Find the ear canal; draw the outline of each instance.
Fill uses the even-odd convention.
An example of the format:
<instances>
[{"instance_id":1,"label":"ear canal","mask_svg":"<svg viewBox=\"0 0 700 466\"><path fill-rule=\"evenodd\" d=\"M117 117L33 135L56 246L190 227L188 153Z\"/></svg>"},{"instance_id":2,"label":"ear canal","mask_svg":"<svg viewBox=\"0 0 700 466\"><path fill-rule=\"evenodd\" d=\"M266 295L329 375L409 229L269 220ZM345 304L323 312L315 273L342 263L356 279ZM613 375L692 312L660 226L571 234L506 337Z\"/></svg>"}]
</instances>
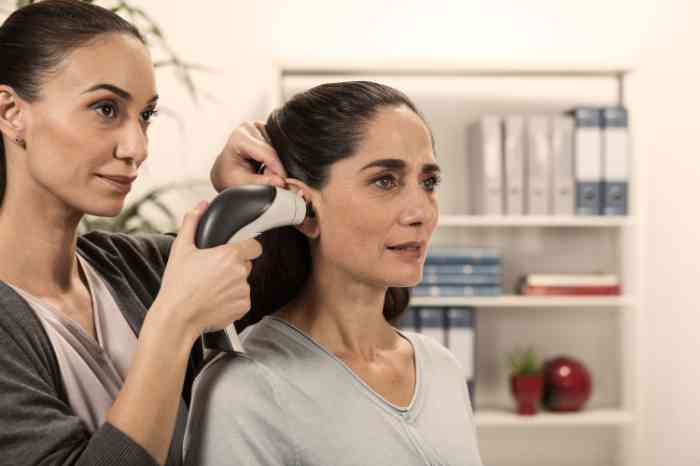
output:
<instances>
[{"instance_id":1,"label":"ear canal","mask_svg":"<svg viewBox=\"0 0 700 466\"><path fill-rule=\"evenodd\" d=\"M313 206L311 202L308 202L307 205L307 217L310 218L315 218L316 216L315 209L314 211Z\"/></svg>"}]
</instances>

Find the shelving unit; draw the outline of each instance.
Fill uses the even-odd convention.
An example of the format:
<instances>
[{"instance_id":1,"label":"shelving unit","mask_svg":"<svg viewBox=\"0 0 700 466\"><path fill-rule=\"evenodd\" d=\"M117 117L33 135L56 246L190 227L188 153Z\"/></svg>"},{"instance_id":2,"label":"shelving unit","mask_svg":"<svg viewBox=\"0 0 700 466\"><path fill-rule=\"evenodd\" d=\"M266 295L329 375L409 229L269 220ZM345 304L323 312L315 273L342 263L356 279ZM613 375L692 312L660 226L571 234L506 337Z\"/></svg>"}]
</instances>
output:
<instances>
[{"instance_id":1,"label":"shelving unit","mask_svg":"<svg viewBox=\"0 0 700 466\"><path fill-rule=\"evenodd\" d=\"M624 296L580 297L541 297L510 295L495 297L416 297L411 299L411 304L415 306L446 307L461 307L465 306L483 308L610 308L621 309L632 305L631 298Z\"/></svg>"},{"instance_id":2,"label":"shelving unit","mask_svg":"<svg viewBox=\"0 0 700 466\"><path fill-rule=\"evenodd\" d=\"M411 305L427 307L473 307L477 309L476 388L475 415L483 462L490 466L635 466L639 436L637 351L639 332L641 273L639 258L642 250L634 163L630 181L630 215L626 217L486 216L464 215L468 212L467 165L467 125L483 114L561 112L577 105L624 105L625 67L575 66L571 67L476 65L417 62L374 63L283 63L279 69L279 87L274 90L273 107L297 92L325 82L365 79L385 83L407 92L424 114L436 140L436 155L442 168L444 182L439 192L441 216L432 244L496 247L504 257L504 289L511 293L522 273L587 273L597 271L620 274L625 295L598 297L532 297L516 296L452 298L413 298ZM593 375L593 395L582 412L558 414L543 411L532 418L514 415L514 403L509 392L505 353L519 346L533 346L544 359L565 353L584 362Z\"/></svg>"},{"instance_id":3,"label":"shelving unit","mask_svg":"<svg viewBox=\"0 0 700 466\"><path fill-rule=\"evenodd\" d=\"M631 226L631 220L627 217L589 217L563 216L559 217L555 216L481 216L459 215L445 215L440 217L439 224L440 227L547 227L582 227L620 228Z\"/></svg>"},{"instance_id":4,"label":"shelving unit","mask_svg":"<svg viewBox=\"0 0 700 466\"><path fill-rule=\"evenodd\" d=\"M563 414L553 413L541 413L536 416L530 417L519 416L507 411L483 410L476 413L477 427L520 427L525 428L538 426L547 427L625 426L634 423L634 417L624 410L601 410L586 411L579 413L567 413Z\"/></svg>"}]
</instances>

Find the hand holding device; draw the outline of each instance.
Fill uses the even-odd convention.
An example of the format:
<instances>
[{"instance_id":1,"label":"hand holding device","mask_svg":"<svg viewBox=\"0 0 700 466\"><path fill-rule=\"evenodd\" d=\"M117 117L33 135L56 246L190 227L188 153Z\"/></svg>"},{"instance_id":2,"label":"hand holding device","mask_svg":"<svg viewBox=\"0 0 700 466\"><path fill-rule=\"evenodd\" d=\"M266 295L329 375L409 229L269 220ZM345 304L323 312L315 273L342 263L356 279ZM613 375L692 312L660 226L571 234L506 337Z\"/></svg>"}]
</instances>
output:
<instances>
[{"instance_id":1,"label":"hand holding device","mask_svg":"<svg viewBox=\"0 0 700 466\"><path fill-rule=\"evenodd\" d=\"M161 313L164 319L184 333L186 337L193 339L207 331L220 329L243 316L250 308L250 288L247 280L251 269L251 261L263 252L259 241L252 239L232 245L225 244L204 250L195 247L195 236L199 222L206 208L206 202L202 202L199 206L186 214L178 235L172 244L162 280L160 290L152 307L154 314L149 313L149 318L154 319Z\"/></svg>"},{"instance_id":2,"label":"hand holding device","mask_svg":"<svg viewBox=\"0 0 700 466\"><path fill-rule=\"evenodd\" d=\"M236 243L252 238L265 231L279 227L303 223L307 213L306 203L300 194L273 186L263 185L244 185L226 189L217 195L203 214L197 227L195 243L198 248L208 248L215 247L228 243ZM222 331L205 333L203 337L206 348L224 351L243 351L241 342L232 323Z\"/></svg>"}]
</instances>

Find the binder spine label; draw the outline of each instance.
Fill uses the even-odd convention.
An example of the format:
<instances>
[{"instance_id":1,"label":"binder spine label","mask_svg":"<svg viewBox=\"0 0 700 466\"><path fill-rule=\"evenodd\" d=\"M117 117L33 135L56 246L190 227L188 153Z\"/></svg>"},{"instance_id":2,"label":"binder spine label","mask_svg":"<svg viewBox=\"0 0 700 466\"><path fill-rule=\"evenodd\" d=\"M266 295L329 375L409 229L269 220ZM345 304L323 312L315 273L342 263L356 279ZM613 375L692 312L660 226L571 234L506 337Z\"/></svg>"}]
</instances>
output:
<instances>
[{"instance_id":1,"label":"binder spine label","mask_svg":"<svg viewBox=\"0 0 700 466\"><path fill-rule=\"evenodd\" d=\"M484 116L469 127L469 150L468 157L469 193L470 213L480 215L486 214L495 215L503 215L503 193L502 152L501 119L496 116Z\"/></svg>"},{"instance_id":2,"label":"binder spine label","mask_svg":"<svg viewBox=\"0 0 700 466\"><path fill-rule=\"evenodd\" d=\"M605 198L604 215L626 215L628 212L628 182L617 182L605 181Z\"/></svg>"},{"instance_id":3,"label":"binder spine label","mask_svg":"<svg viewBox=\"0 0 700 466\"><path fill-rule=\"evenodd\" d=\"M580 215L600 215L602 211L602 142L600 124L600 114L597 108L576 108L573 112L576 124L575 137L575 152L576 162L575 167L576 189L576 213Z\"/></svg>"},{"instance_id":4,"label":"binder spine label","mask_svg":"<svg viewBox=\"0 0 700 466\"><path fill-rule=\"evenodd\" d=\"M551 155L552 159L552 210L555 215L574 215L575 209L574 151L574 123L573 118L567 116L555 117L552 121Z\"/></svg>"},{"instance_id":5,"label":"binder spine label","mask_svg":"<svg viewBox=\"0 0 700 466\"><path fill-rule=\"evenodd\" d=\"M601 182L587 182L577 181L576 186L576 202L577 206L576 213L579 215L598 215L601 213L600 202L600 194Z\"/></svg>"},{"instance_id":6,"label":"binder spine label","mask_svg":"<svg viewBox=\"0 0 700 466\"><path fill-rule=\"evenodd\" d=\"M513 116L505 118L503 127L504 141L503 145L504 149L503 154L504 181L505 203L505 213L508 215L520 215L524 214L524 171L525 167L524 146L525 145L524 118L519 116Z\"/></svg>"},{"instance_id":7,"label":"binder spine label","mask_svg":"<svg viewBox=\"0 0 700 466\"><path fill-rule=\"evenodd\" d=\"M608 215L626 215L628 211L628 119L626 110L621 107L612 107L601 110L603 126L604 177L603 214Z\"/></svg>"},{"instance_id":8,"label":"binder spine label","mask_svg":"<svg viewBox=\"0 0 700 466\"><path fill-rule=\"evenodd\" d=\"M550 181L550 139L548 118L539 116L533 116L528 119L526 152L527 166L526 213L532 215L549 215Z\"/></svg>"}]
</instances>

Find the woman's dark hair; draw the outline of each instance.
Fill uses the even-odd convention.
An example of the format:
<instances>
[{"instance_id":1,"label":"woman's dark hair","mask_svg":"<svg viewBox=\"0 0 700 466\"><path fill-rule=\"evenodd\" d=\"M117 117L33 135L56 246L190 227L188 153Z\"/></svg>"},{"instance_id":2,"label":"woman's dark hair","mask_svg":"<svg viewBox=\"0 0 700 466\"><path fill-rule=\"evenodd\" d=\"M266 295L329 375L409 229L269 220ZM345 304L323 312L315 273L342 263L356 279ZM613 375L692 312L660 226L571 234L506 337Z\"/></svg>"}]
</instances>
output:
<instances>
[{"instance_id":1,"label":"woman's dark hair","mask_svg":"<svg viewBox=\"0 0 700 466\"><path fill-rule=\"evenodd\" d=\"M315 189L322 189L328 181L330 168L334 163L354 155L366 134L366 129L380 109L405 106L417 114L425 121L412 101L404 93L385 85L364 81L354 81L321 85L296 95L283 106L270 115L265 126L271 144L276 151L289 177L297 179ZM254 261L250 277L252 310L238 323L239 330L258 321L263 317L276 311L296 297L303 287L311 274L311 257L308 239L294 227L284 227L266 232L258 237L263 247L263 255ZM387 321L395 322L409 304L409 291L405 288L389 288L385 300L383 313Z\"/></svg>"},{"instance_id":2,"label":"woman's dark hair","mask_svg":"<svg viewBox=\"0 0 700 466\"><path fill-rule=\"evenodd\" d=\"M46 0L20 8L12 13L0 27L0 85L10 86L23 99L31 102L39 99L42 85L58 67L65 57L76 49L103 34L112 33L121 33L133 36L145 44L144 38L134 26L118 15L107 9L77 0ZM6 182L6 170L4 145L0 134L0 205L3 200Z\"/></svg>"}]
</instances>

